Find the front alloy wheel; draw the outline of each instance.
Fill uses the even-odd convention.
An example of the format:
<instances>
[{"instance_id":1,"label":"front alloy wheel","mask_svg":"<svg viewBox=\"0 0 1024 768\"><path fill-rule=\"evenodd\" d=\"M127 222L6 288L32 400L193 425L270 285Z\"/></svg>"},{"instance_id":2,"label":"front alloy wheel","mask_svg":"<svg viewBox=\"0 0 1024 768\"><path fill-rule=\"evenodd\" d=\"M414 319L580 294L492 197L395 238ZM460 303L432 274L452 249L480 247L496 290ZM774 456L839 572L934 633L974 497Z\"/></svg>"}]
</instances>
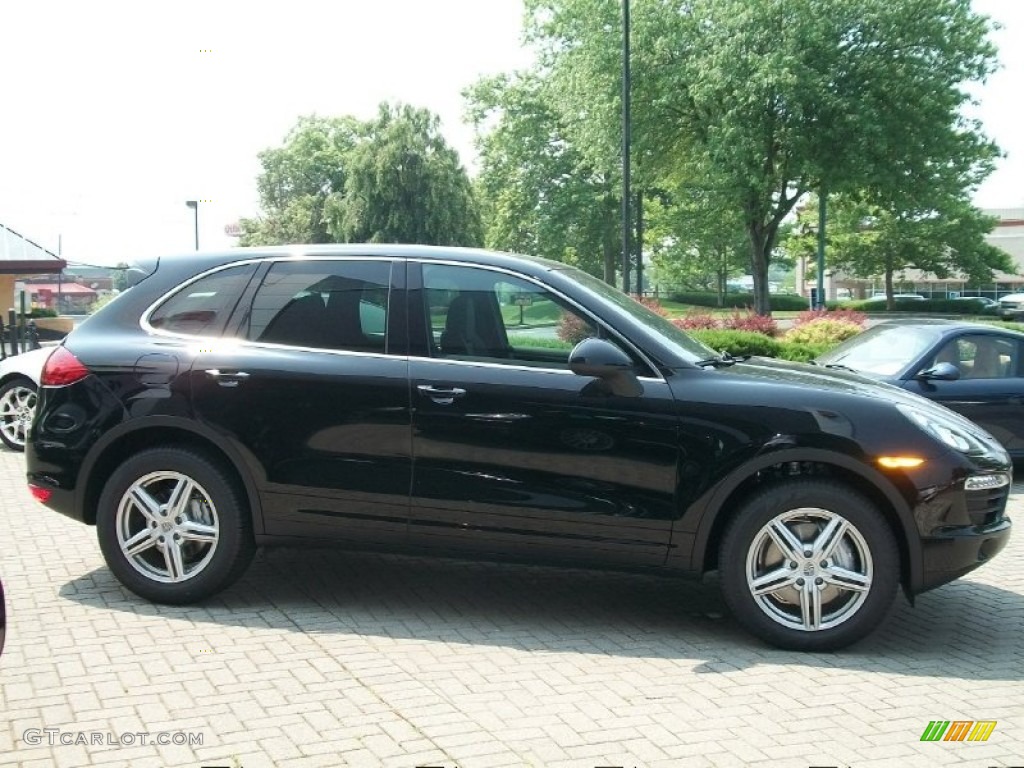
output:
<instances>
[{"instance_id":1,"label":"front alloy wheel","mask_svg":"<svg viewBox=\"0 0 1024 768\"><path fill-rule=\"evenodd\" d=\"M183 604L199 601L227 587L242 574L255 551L249 510L236 477L220 461L188 447L171 447L146 450L127 459L112 475L101 493L96 519L98 539L106 562L117 579L136 594L156 602Z\"/></svg>"},{"instance_id":2,"label":"front alloy wheel","mask_svg":"<svg viewBox=\"0 0 1024 768\"><path fill-rule=\"evenodd\" d=\"M737 511L721 542L719 565L723 595L739 622L769 643L791 650L834 650L852 644L872 631L883 619L893 601L898 584L899 554L893 533L879 510L855 490L831 480L795 479L771 486L753 496Z\"/></svg>"},{"instance_id":3,"label":"front alloy wheel","mask_svg":"<svg viewBox=\"0 0 1024 768\"><path fill-rule=\"evenodd\" d=\"M5 445L13 450L24 451L27 436L35 413L38 395L36 386L27 378L19 377L8 382L0 388L0 439Z\"/></svg>"}]
</instances>

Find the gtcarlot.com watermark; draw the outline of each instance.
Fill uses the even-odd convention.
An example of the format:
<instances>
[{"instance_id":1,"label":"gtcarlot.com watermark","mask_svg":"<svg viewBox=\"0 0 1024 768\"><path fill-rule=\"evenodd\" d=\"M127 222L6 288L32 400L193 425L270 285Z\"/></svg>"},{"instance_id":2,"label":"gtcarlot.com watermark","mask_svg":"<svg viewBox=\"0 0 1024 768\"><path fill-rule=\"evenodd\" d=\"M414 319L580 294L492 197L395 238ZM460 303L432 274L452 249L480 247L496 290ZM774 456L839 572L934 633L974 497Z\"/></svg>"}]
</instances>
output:
<instances>
[{"instance_id":1,"label":"gtcarlot.com watermark","mask_svg":"<svg viewBox=\"0 0 1024 768\"><path fill-rule=\"evenodd\" d=\"M77 731L65 730L54 728L30 728L22 732L22 739L28 746L119 746L124 747L154 745L203 746L203 732L173 731L152 733L146 732Z\"/></svg>"}]
</instances>

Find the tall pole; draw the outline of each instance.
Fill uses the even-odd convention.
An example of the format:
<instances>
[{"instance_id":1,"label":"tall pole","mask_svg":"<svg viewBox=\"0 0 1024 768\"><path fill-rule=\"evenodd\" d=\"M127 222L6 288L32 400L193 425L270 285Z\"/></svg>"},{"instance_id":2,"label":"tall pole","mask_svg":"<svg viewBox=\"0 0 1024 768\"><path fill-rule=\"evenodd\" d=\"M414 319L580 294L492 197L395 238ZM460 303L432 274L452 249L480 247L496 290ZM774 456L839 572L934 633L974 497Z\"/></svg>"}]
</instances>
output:
<instances>
[{"instance_id":1,"label":"tall pole","mask_svg":"<svg viewBox=\"0 0 1024 768\"><path fill-rule=\"evenodd\" d=\"M194 210L194 230L195 250L199 251L199 240L198 217L198 200L186 200L186 206Z\"/></svg>"},{"instance_id":2,"label":"tall pole","mask_svg":"<svg viewBox=\"0 0 1024 768\"><path fill-rule=\"evenodd\" d=\"M630 164L631 142L630 129L631 125L630 106L631 91L630 72L630 0L623 0L623 52L622 75L622 235L622 253L623 291L628 294L630 290L630 263L631 259L630 236L632 226L630 210L630 175L631 171Z\"/></svg>"},{"instance_id":3,"label":"tall pole","mask_svg":"<svg viewBox=\"0 0 1024 768\"><path fill-rule=\"evenodd\" d=\"M817 254L817 308L825 308L824 282L825 247L826 235L826 221L827 191L823 181L821 188L819 199L818 241Z\"/></svg>"}]
</instances>

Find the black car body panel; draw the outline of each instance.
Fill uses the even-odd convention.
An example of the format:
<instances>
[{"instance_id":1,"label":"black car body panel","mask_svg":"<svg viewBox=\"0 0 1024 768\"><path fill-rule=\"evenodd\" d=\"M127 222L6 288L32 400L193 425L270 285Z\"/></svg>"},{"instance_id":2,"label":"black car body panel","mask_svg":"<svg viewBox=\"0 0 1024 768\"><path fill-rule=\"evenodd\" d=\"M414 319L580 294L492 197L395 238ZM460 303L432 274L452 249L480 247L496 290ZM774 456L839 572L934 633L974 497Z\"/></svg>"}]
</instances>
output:
<instances>
[{"instance_id":1,"label":"black car body panel","mask_svg":"<svg viewBox=\"0 0 1024 768\"><path fill-rule=\"evenodd\" d=\"M667 330L620 298L555 262L470 250L377 245L250 249L161 261L153 273L71 334L64 346L90 373L67 386L44 386L27 453L29 483L45 491L47 505L82 522L96 523L99 498L111 475L135 453L166 445L188 446L230 470L247 502L256 543L312 541L353 547L700 574L717 567L718 549L734 511L768 488L792 478L826 477L851 487L884 512L901 554L900 577L910 595L965 574L998 552L1010 532L1004 512L1011 466L1004 451L986 435L971 454L948 449L897 411L897 403L946 419L951 413L905 391L841 371L760 359L711 366L700 362L710 351ZM559 306L588 328L633 361L635 393L572 371L568 351L515 320L518 314ZM498 352L480 353L481 340L459 337L456 304L435 266L464 267L495 292L466 290L465 309L482 330L486 313L503 325ZM359 341L303 345L284 332L281 318L295 309L289 334L322 332L316 320L338 300L361 325ZM964 483L981 475L1007 481L996 489L967 492ZM883 468L878 459L915 456L922 466ZM213 307L208 285L221 286L225 299ZM295 293L299 276L325 277Z\"/></svg>"}]
</instances>

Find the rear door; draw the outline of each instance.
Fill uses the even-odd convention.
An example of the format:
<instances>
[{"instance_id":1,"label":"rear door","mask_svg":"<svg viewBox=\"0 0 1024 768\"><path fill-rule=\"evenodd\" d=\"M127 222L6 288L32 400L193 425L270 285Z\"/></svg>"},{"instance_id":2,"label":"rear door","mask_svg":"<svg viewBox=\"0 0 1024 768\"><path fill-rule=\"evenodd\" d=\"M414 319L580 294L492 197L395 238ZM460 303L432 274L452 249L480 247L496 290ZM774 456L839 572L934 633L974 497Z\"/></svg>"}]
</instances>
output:
<instances>
[{"instance_id":1,"label":"rear door","mask_svg":"<svg viewBox=\"0 0 1024 768\"><path fill-rule=\"evenodd\" d=\"M261 490L265 533L325 537L377 546L399 544L405 539L411 471L411 433L408 392L408 361L404 348L404 262L383 258L319 258L273 262L256 290L249 292L231 325L236 339L199 350L190 375L196 418L232 443L247 460Z\"/></svg>"}]
</instances>

